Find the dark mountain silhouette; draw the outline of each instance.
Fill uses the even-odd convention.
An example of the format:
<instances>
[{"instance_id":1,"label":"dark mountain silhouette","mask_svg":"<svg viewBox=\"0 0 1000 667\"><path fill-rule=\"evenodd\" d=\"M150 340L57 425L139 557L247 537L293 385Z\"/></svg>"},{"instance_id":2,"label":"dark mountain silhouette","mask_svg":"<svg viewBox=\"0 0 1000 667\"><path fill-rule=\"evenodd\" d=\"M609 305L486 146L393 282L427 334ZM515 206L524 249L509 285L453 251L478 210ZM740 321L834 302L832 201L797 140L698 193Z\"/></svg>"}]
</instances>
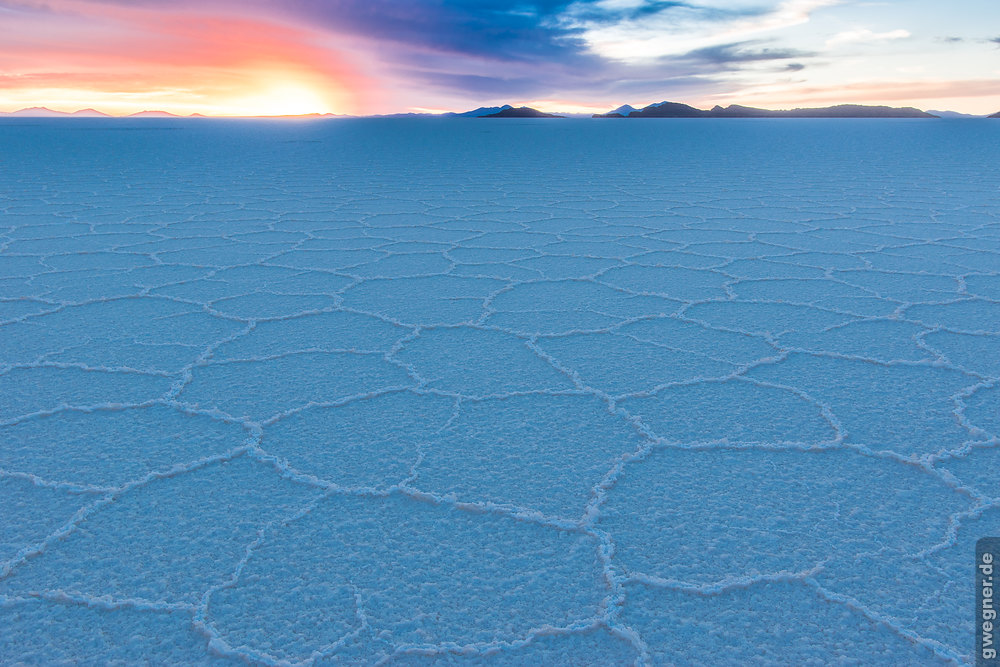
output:
<instances>
[{"instance_id":1,"label":"dark mountain silhouette","mask_svg":"<svg viewBox=\"0 0 1000 667\"><path fill-rule=\"evenodd\" d=\"M1000 118L1000 112L998 112L994 114L988 116L988 118Z\"/></svg>"},{"instance_id":2,"label":"dark mountain silhouette","mask_svg":"<svg viewBox=\"0 0 1000 667\"><path fill-rule=\"evenodd\" d=\"M511 108L511 105L505 105L494 107L481 107L471 110L463 112L445 112L441 113L425 112L413 112L389 114L382 114L366 117L381 118L431 118L446 117L450 118L463 117L479 117L500 112Z\"/></svg>"},{"instance_id":3,"label":"dark mountain silhouette","mask_svg":"<svg viewBox=\"0 0 1000 667\"><path fill-rule=\"evenodd\" d=\"M702 110L685 104L670 102L661 102L624 115L617 110L606 114L595 114L594 118L771 118L936 118L936 116L911 107L896 108L885 106L872 106L847 104L820 108L801 108L789 110L772 110L736 105L726 107L716 106L710 110Z\"/></svg>"},{"instance_id":4,"label":"dark mountain silhouette","mask_svg":"<svg viewBox=\"0 0 1000 667\"><path fill-rule=\"evenodd\" d=\"M447 113L442 115L448 116L463 117L479 117L499 113L511 109L512 105L506 104L499 107L480 107L476 109L459 113Z\"/></svg>"},{"instance_id":5,"label":"dark mountain silhouette","mask_svg":"<svg viewBox=\"0 0 1000 667\"><path fill-rule=\"evenodd\" d=\"M634 110L625 115L620 113L617 109L614 113L622 117L635 118L654 117L685 118L704 117L708 112L696 108L685 104L665 101L660 103L649 105L639 110Z\"/></svg>"},{"instance_id":6,"label":"dark mountain silhouette","mask_svg":"<svg viewBox=\"0 0 1000 667\"><path fill-rule=\"evenodd\" d=\"M631 105L625 104L605 114L595 114L591 117L598 118L611 118L624 117L637 110L633 107Z\"/></svg>"},{"instance_id":7,"label":"dark mountain silhouette","mask_svg":"<svg viewBox=\"0 0 1000 667\"><path fill-rule=\"evenodd\" d=\"M675 118L698 117L705 116L707 112L685 104L665 101L658 104L650 105L639 110L629 113L627 117L633 117L637 118L646 117L670 117Z\"/></svg>"},{"instance_id":8,"label":"dark mountain silhouette","mask_svg":"<svg viewBox=\"0 0 1000 667\"><path fill-rule=\"evenodd\" d=\"M496 113L486 114L478 117L481 118L563 118L563 116L545 113L529 107L523 107L515 108L509 107Z\"/></svg>"}]
</instances>

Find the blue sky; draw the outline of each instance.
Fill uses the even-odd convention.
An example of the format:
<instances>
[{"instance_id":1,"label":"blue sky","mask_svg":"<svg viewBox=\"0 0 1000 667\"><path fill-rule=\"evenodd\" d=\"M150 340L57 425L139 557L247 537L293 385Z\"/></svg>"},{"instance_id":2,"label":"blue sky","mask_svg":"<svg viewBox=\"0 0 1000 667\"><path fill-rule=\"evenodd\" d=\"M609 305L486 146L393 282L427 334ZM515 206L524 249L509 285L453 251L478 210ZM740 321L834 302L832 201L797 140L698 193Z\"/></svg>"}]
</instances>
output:
<instances>
[{"instance_id":1,"label":"blue sky","mask_svg":"<svg viewBox=\"0 0 1000 667\"><path fill-rule=\"evenodd\" d=\"M702 106L735 103L772 107L820 105L842 102L877 103L988 113L1000 110L1000 1L962 0L946 3L923 0L540 0L504 2L497 0L149 0L0 0L0 110L24 106L94 106L118 113L152 107L191 113L299 113L310 111L381 113L411 110L459 110L483 104L523 103L554 110L604 110L623 103L638 105L668 99Z\"/></svg>"}]
</instances>

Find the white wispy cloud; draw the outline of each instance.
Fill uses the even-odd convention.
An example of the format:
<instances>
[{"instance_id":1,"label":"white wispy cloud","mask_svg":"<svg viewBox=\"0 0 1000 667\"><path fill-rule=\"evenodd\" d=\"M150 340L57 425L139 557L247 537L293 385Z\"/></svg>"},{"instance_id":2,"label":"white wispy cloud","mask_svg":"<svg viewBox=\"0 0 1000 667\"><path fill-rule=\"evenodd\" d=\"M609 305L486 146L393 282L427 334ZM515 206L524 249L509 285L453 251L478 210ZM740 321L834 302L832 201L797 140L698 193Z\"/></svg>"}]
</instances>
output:
<instances>
[{"instance_id":1,"label":"white wispy cloud","mask_svg":"<svg viewBox=\"0 0 1000 667\"><path fill-rule=\"evenodd\" d=\"M656 11L640 11L649 6L639 0L605 0L595 4L578 3L570 6L560 19L564 26L577 30L590 51L601 57L622 62L644 62L667 56L680 55L701 49L755 39L808 22L812 13L821 8L841 4L844 0L784 0L762 8L760 3L722 3L706 0L699 3L664 3L663 8Z\"/></svg>"},{"instance_id":2,"label":"white wispy cloud","mask_svg":"<svg viewBox=\"0 0 1000 667\"><path fill-rule=\"evenodd\" d=\"M903 39L911 37L911 33L907 30L901 29L883 32L875 32L869 29L856 29L842 32L835 35L826 41L827 47L853 43L873 43Z\"/></svg>"}]
</instances>

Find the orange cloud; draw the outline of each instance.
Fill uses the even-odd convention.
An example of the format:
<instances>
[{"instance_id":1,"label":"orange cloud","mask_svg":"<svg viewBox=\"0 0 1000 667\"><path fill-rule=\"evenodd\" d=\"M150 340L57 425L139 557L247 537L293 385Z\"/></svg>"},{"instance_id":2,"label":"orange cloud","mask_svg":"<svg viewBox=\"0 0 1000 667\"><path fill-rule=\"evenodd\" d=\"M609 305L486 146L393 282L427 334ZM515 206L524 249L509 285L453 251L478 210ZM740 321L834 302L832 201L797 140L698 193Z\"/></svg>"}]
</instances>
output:
<instances>
[{"instance_id":1,"label":"orange cloud","mask_svg":"<svg viewBox=\"0 0 1000 667\"><path fill-rule=\"evenodd\" d=\"M14 108L43 101L71 110L92 105L121 114L153 107L177 113L197 112L222 115L245 115L324 112L353 113L371 106L376 90L359 65L331 44L332 34L269 18L201 12L189 9L167 12L139 7L63 1L46 11L37 8L0 14L0 32L10 36L0 57L0 108Z\"/></svg>"}]
</instances>

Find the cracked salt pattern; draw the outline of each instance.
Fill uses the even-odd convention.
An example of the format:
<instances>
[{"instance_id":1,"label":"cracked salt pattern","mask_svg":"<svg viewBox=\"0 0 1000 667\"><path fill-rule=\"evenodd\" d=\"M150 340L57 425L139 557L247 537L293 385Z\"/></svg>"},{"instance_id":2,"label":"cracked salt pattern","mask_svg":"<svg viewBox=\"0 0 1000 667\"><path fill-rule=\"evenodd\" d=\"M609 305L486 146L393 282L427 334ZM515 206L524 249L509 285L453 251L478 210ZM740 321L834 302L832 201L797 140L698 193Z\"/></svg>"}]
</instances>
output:
<instances>
[{"instance_id":1,"label":"cracked salt pattern","mask_svg":"<svg viewBox=\"0 0 1000 667\"><path fill-rule=\"evenodd\" d=\"M971 662L972 544L1000 531L1000 145L995 124L916 121L670 121L636 124L361 120L325 123L9 120L0 124L0 326L0 662L99 662L451 665L590 664L967 664Z\"/></svg>"}]
</instances>

